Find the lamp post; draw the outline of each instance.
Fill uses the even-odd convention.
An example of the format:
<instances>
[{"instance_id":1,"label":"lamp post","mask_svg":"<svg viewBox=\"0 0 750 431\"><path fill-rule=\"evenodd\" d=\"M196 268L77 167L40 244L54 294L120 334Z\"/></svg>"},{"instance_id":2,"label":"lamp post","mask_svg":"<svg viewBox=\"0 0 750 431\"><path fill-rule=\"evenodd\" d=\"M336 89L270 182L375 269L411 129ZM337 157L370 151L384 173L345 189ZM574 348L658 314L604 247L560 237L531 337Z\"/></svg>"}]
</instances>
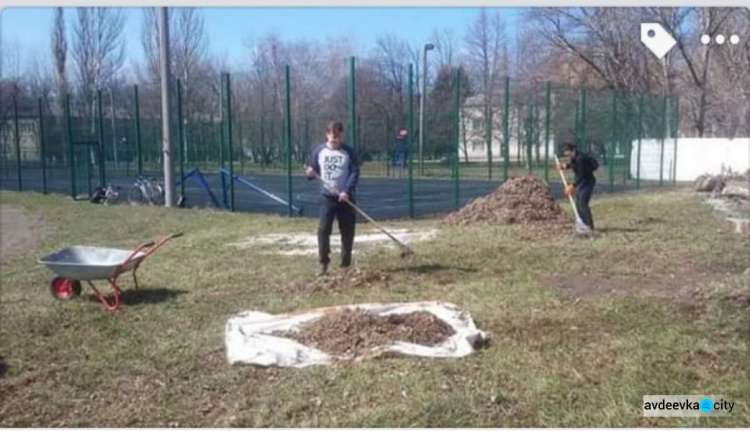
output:
<instances>
[{"instance_id":1,"label":"lamp post","mask_svg":"<svg viewBox=\"0 0 750 431\"><path fill-rule=\"evenodd\" d=\"M424 175L424 160L423 156L424 138L424 116L426 93L427 62L427 52L431 50L435 49L435 45L431 43L426 43L423 48L423 53L422 57L423 61L420 95L419 129L419 165L420 175Z\"/></svg>"}]
</instances>

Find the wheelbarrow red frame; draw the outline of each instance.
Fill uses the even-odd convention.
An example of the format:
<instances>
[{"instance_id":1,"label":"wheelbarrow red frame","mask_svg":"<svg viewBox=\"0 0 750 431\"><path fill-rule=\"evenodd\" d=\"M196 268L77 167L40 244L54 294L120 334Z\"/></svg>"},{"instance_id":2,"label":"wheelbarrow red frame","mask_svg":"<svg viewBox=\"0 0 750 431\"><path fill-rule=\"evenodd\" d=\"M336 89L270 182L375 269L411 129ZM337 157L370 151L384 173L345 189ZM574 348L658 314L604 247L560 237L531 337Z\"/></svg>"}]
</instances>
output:
<instances>
[{"instance_id":1,"label":"wheelbarrow red frame","mask_svg":"<svg viewBox=\"0 0 750 431\"><path fill-rule=\"evenodd\" d=\"M92 280L85 280L90 286L105 309L109 311L115 311L120 309L122 290L118 284L118 280L119 276L127 272L131 272L134 280L134 290L138 291L139 287L136 272L145 259L154 253L166 243L170 240L184 235L181 233L165 236L158 240L142 244L133 249L131 253L116 268L111 277L105 279L109 284L112 291L111 299L101 293ZM52 280L50 287L52 293L57 299L64 300L70 299L81 293L81 280L72 280L59 276ZM125 269L133 261L137 261L131 269Z\"/></svg>"}]
</instances>

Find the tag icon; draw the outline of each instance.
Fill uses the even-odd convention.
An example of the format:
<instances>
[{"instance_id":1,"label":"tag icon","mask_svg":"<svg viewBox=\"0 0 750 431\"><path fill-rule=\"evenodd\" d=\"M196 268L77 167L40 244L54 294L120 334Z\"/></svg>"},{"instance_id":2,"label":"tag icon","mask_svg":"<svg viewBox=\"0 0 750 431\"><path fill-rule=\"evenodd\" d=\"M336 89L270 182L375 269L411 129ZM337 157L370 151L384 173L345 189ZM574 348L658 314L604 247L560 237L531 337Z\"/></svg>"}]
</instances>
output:
<instances>
[{"instance_id":1,"label":"tag icon","mask_svg":"<svg viewBox=\"0 0 750 431\"><path fill-rule=\"evenodd\" d=\"M654 54L661 60L677 43L675 39L658 23L642 23L640 28L641 38L641 42Z\"/></svg>"}]
</instances>

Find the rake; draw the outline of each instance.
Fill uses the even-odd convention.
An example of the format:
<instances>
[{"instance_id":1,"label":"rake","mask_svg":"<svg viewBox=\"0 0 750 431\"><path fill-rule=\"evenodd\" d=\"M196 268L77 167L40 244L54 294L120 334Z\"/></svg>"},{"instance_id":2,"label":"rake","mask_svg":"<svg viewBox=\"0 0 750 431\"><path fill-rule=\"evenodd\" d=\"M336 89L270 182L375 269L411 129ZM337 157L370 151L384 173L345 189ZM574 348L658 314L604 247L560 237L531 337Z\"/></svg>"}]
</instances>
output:
<instances>
[{"instance_id":1,"label":"rake","mask_svg":"<svg viewBox=\"0 0 750 431\"><path fill-rule=\"evenodd\" d=\"M402 249L400 257L407 263L412 264L417 256L414 251L407 245L398 239L377 222L359 207L348 199L345 201L360 214L398 245ZM337 195L341 194L336 189L328 184L315 172L313 172L314 178L330 191Z\"/></svg>"}]
</instances>

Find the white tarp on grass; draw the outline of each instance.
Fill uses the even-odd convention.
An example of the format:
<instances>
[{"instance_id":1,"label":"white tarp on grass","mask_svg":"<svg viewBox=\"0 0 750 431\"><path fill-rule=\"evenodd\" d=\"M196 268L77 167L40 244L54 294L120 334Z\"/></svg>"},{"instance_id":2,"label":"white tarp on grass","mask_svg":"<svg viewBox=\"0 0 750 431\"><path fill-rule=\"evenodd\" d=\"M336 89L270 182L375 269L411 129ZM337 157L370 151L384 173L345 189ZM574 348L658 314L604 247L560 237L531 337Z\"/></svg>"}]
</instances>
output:
<instances>
[{"instance_id":1,"label":"white tarp on grass","mask_svg":"<svg viewBox=\"0 0 750 431\"><path fill-rule=\"evenodd\" d=\"M376 348L366 357L372 357L384 354L396 354L436 358L459 358L473 353L487 338L487 334L477 329L470 315L453 304L438 302L419 302L415 303L377 304L362 304L323 308L297 313L275 315L253 311L247 311L229 319L226 326L225 338L227 358L230 364L243 363L269 367L300 367L328 364L338 360L349 360L354 358L333 356L316 349L308 347L294 340L271 335L275 331L292 331L325 315L348 309L358 308L384 316L394 314L405 314L421 311L429 312L452 327L456 333L440 345L430 347L404 342L396 342L390 345Z\"/></svg>"}]
</instances>

